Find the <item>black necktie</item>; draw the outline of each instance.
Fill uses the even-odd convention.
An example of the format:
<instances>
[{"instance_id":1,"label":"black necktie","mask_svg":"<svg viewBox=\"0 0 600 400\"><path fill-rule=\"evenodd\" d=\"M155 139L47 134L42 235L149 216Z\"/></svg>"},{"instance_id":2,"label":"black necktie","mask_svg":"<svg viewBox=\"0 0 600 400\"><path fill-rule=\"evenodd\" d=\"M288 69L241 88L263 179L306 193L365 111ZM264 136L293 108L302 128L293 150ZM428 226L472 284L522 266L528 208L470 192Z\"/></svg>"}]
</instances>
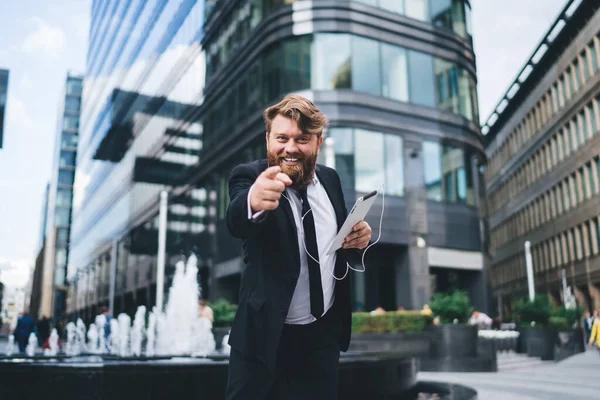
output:
<instances>
[{"instance_id":1,"label":"black necktie","mask_svg":"<svg viewBox=\"0 0 600 400\"><path fill-rule=\"evenodd\" d=\"M314 219L313 213L308 201L306 189L299 191L302 202L302 219L305 239L306 249L309 254L307 256L309 276L311 314L318 319L323 315L324 309L324 303L320 269L318 261L319 257Z\"/></svg>"}]
</instances>

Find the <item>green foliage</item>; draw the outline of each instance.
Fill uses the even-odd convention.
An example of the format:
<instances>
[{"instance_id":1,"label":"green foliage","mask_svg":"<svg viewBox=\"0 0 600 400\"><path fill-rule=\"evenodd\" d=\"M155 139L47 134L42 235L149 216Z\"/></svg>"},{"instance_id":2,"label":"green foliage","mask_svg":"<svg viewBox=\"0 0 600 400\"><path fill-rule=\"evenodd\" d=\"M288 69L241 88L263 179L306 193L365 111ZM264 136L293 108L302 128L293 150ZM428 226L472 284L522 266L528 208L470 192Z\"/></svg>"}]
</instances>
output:
<instances>
[{"instance_id":1,"label":"green foliage","mask_svg":"<svg viewBox=\"0 0 600 400\"><path fill-rule=\"evenodd\" d=\"M429 305L435 316L439 316L441 324L452 324L455 319L460 323L466 323L472 314L473 308L471 307L469 298L466 292L462 291L456 291L451 293L436 293Z\"/></svg>"},{"instance_id":2,"label":"green foliage","mask_svg":"<svg viewBox=\"0 0 600 400\"><path fill-rule=\"evenodd\" d=\"M420 332L424 330L425 326L431 322L431 316L421 314L419 311L400 311L396 312L387 312L384 314L372 315L366 312L356 312L352 314L352 333L387 333L410 332Z\"/></svg>"},{"instance_id":3,"label":"green foliage","mask_svg":"<svg viewBox=\"0 0 600 400\"><path fill-rule=\"evenodd\" d=\"M560 317L565 318L568 324L570 325L574 323L579 323L580 320L583 314L583 309L577 306L576 308L572 309L567 309L563 304L559 307L554 309L552 313L552 317Z\"/></svg>"},{"instance_id":4,"label":"green foliage","mask_svg":"<svg viewBox=\"0 0 600 400\"><path fill-rule=\"evenodd\" d=\"M515 304L515 320L518 324L530 326L533 321L538 325L544 326L548 325L549 319L552 314L553 310L549 297L545 294L536 294L533 302L528 299L530 298L523 298Z\"/></svg>"},{"instance_id":5,"label":"green foliage","mask_svg":"<svg viewBox=\"0 0 600 400\"><path fill-rule=\"evenodd\" d=\"M558 332L564 332L569 330L570 329L569 324L567 318L563 317L555 316L551 316L548 321L548 325Z\"/></svg>"},{"instance_id":6,"label":"green foliage","mask_svg":"<svg viewBox=\"0 0 600 400\"><path fill-rule=\"evenodd\" d=\"M218 327L231 326L234 319L237 308L237 305L229 303L226 299L219 299L215 303L207 304L213 309L214 319L213 326Z\"/></svg>"}]
</instances>

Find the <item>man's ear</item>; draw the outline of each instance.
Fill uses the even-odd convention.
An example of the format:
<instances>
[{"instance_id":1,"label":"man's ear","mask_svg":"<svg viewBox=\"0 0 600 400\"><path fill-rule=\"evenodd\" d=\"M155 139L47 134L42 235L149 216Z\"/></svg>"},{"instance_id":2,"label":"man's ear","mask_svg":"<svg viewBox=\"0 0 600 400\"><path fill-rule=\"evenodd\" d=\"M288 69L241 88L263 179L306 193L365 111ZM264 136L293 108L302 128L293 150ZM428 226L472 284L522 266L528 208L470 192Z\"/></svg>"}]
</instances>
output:
<instances>
[{"instance_id":1,"label":"man's ear","mask_svg":"<svg viewBox=\"0 0 600 400\"><path fill-rule=\"evenodd\" d=\"M324 139L323 136L322 136L318 138L318 149L320 150Z\"/></svg>"},{"instance_id":2,"label":"man's ear","mask_svg":"<svg viewBox=\"0 0 600 400\"><path fill-rule=\"evenodd\" d=\"M268 151L269 143L269 132L266 132L265 135L267 149Z\"/></svg>"}]
</instances>

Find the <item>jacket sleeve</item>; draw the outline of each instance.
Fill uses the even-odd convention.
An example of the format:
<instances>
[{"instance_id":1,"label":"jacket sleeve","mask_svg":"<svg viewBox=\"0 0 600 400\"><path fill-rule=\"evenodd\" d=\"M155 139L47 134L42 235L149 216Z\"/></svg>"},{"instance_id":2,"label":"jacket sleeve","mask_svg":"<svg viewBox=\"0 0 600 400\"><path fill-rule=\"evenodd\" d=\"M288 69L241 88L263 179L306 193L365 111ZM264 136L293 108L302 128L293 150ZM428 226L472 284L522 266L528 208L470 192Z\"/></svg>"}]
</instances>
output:
<instances>
[{"instance_id":1,"label":"jacket sleeve","mask_svg":"<svg viewBox=\"0 0 600 400\"><path fill-rule=\"evenodd\" d=\"M238 165L232 171L230 175L228 184L229 188L230 203L227 212L227 224L229 230L233 237L244 239L257 235L261 232L267 219L266 216L258 219L253 219L248 217L248 195L251 187L258 176L253 170L246 165Z\"/></svg>"}]
</instances>

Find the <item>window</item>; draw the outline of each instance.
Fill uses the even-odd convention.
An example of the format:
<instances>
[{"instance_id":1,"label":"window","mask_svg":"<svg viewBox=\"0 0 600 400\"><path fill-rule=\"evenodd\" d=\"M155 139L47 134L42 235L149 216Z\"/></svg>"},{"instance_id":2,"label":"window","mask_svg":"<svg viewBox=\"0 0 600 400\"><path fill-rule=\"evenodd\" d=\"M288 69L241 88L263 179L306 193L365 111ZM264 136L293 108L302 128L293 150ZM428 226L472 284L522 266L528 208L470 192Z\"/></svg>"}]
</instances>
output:
<instances>
[{"instance_id":1,"label":"window","mask_svg":"<svg viewBox=\"0 0 600 400\"><path fill-rule=\"evenodd\" d=\"M57 239L57 245L62 247L66 247L68 245L69 237L69 229L67 228L58 228Z\"/></svg>"},{"instance_id":2,"label":"window","mask_svg":"<svg viewBox=\"0 0 600 400\"><path fill-rule=\"evenodd\" d=\"M79 128L79 117L77 116L69 115L65 115L63 121L63 128L64 130L68 130L77 131Z\"/></svg>"},{"instance_id":3,"label":"window","mask_svg":"<svg viewBox=\"0 0 600 400\"><path fill-rule=\"evenodd\" d=\"M57 207L55 211L55 225L62 226L68 226L70 222L70 209L68 208Z\"/></svg>"},{"instance_id":4,"label":"window","mask_svg":"<svg viewBox=\"0 0 600 400\"><path fill-rule=\"evenodd\" d=\"M404 0L405 4L405 15L408 17L423 21L428 21L428 9L427 5L428 1L426 0Z\"/></svg>"},{"instance_id":5,"label":"window","mask_svg":"<svg viewBox=\"0 0 600 400\"><path fill-rule=\"evenodd\" d=\"M581 54L582 64L582 71L584 76L586 80L588 80L590 76L588 65L587 54L585 49Z\"/></svg>"},{"instance_id":6,"label":"window","mask_svg":"<svg viewBox=\"0 0 600 400\"><path fill-rule=\"evenodd\" d=\"M410 98L412 103L428 106L435 106L435 96L436 98L433 76L434 76L433 65L433 56L427 54L414 51L408 51L409 78Z\"/></svg>"},{"instance_id":7,"label":"window","mask_svg":"<svg viewBox=\"0 0 600 400\"><path fill-rule=\"evenodd\" d=\"M75 165L75 152L62 150L60 153L60 159L59 163L60 167L74 167Z\"/></svg>"},{"instance_id":8,"label":"window","mask_svg":"<svg viewBox=\"0 0 600 400\"><path fill-rule=\"evenodd\" d=\"M82 86L83 84L81 80L73 80L69 79L67 82L67 94L70 95L81 95L82 91Z\"/></svg>"},{"instance_id":9,"label":"window","mask_svg":"<svg viewBox=\"0 0 600 400\"><path fill-rule=\"evenodd\" d=\"M441 164L440 162L441 158L441 149L438 143L431 142L423 142L424 173L425 179L425 183L428 199L438 201L442 201L442 185L441 181L442 177Z\"/></svg>"},{"instance_id":10,"label":"window","mask_svg":"<svg viewBox=\"0 0 600 400\"><path fill-rule=\"evenodd\" d=\"M74 175L74 171L72 170L67 170L61 169L59 170L58 183L60 185L67 185L72 186L73 182Z\"/></svg>"},{"instance_id":11,"label":"window","mask_svg":"<svg viewBox=\"0 0 600 400\"><path fill-rule=\"evenodd\" d=\"M379 42L375 40L369 39L359 36L352 36L352 79L352 88L356 91L380 96L382 87L381 80L381 71L380 64L372 61L380 60Z\"/></svg>"},{"instance_id":12,"label":"window","mask_svg":"<svg viewBox=\"0 0 600 400\"><path fill-rule=\"evenodd\" d=\"M67 96L65 100L65 111L70 112L79 112L80 110L81 97L73 97Z\"/></svg>"},{"instance_id":13,"label":"window","mask_svg":"<svg viewBox=\"0 0 600 400\"><path fill-rule=\"evenodd\" d=\"M354 134L352 129L348 128L340 128L336 127L330 129L329 133L334 140L335 155L336 169L339 174L343 190L353 191L355 190L354 185L355 178L354 165Z\"/></svg>"},{"instance_id":14,"label":"window","mask_svg":"<svg viewBox=\"0 0 600 400\"><path fill-rule=\"evenodd\" d=\"M384 9L401 14L404 14L404 0L380 0L379 6Z\"/></svg>"},{"instance_id":15,"label":"window","mask_svg":"<svg viewBox=\"0 0 600 400\"><path fill-rule=\"evenodd\" d=\"M63 189L61 188L57 190L57 192L56 205L62 207L71 207L72 203L72 191L69 189Z\"/></svg>"},{"instance_id":16,"label":"window","mask_svg":"<svg viewBox=\"0 0 600 400\"><path fill-rule=\"evenodd\" d=\"M68 132L62 132L61 141L61 147L64 148L77 148L78 139L78 135L74 133Z\"/></svg>"},{"instance_id":17,"label":"window","mask_svg":"<svg viewBox=\"0 0 600 400\"><path fill-rule=\"evenodd\" d=\"M384 183L384 159L381 154L384 154L384 134L371 132L356 128L355 133L356 149L361 149L355 153L355 163L356 173L355 188L357 192L369 193L379 185Z\"/></svg>"},{"instance_id":18,"label":"window","mask_svg":"<svg viewBox=\"0 0 600 400\"><path fill-rule=\"evenodd\" d=\"M590 49L591 56L592 72L594 75L598 72L598 61L595 46L593 41L588 44L588 45Z\"/></svg>"},{"instance_id":19,"label":"window","mask_svg":"<svg viewBox=\"0 0 600 400\"><path fill-rule=\"evenodd\" d=\"M406 49L383 43L381 44L382 66L382 95L397 100L408 102L408 78Z\"/></svg>"},{"instance_id":20,"label":"window","mask_svg":"<svg viewBox=\"0 0 600 400\"><path fill-rule=\"evenodd\" d=\"M401 137L388 134L385 137L385 172L386 182L385 193L390 195L401 196L404 194L403 188L404 190L403 151L403 143Z\"/></svg>"},{"instance_id":21,"label":"window","mask_svg":"<svg viewBox=\"0 0 600 400\"><path fill-rule=\"evenodd\" d=\"M587 170L585 175L587 179L586 179L589 186L591 192L588 197L590 197L598 191L598 189L595 183L593 175L594 173L593 162L590 162L586 164Z\"/></svg>"},{"instance_id":22,"label":"window","mask_svg":"<svg viewBox=\"0 0 600 400\"><path fill-rule=\"evenodd\" d=\"M312 87L321 90L328 90L340 88L351 88L352 84L350 40L351 36L343 34L319 34L315 36L312 56L313 60L312 75Z\"/></svg>"}]
</instances>

